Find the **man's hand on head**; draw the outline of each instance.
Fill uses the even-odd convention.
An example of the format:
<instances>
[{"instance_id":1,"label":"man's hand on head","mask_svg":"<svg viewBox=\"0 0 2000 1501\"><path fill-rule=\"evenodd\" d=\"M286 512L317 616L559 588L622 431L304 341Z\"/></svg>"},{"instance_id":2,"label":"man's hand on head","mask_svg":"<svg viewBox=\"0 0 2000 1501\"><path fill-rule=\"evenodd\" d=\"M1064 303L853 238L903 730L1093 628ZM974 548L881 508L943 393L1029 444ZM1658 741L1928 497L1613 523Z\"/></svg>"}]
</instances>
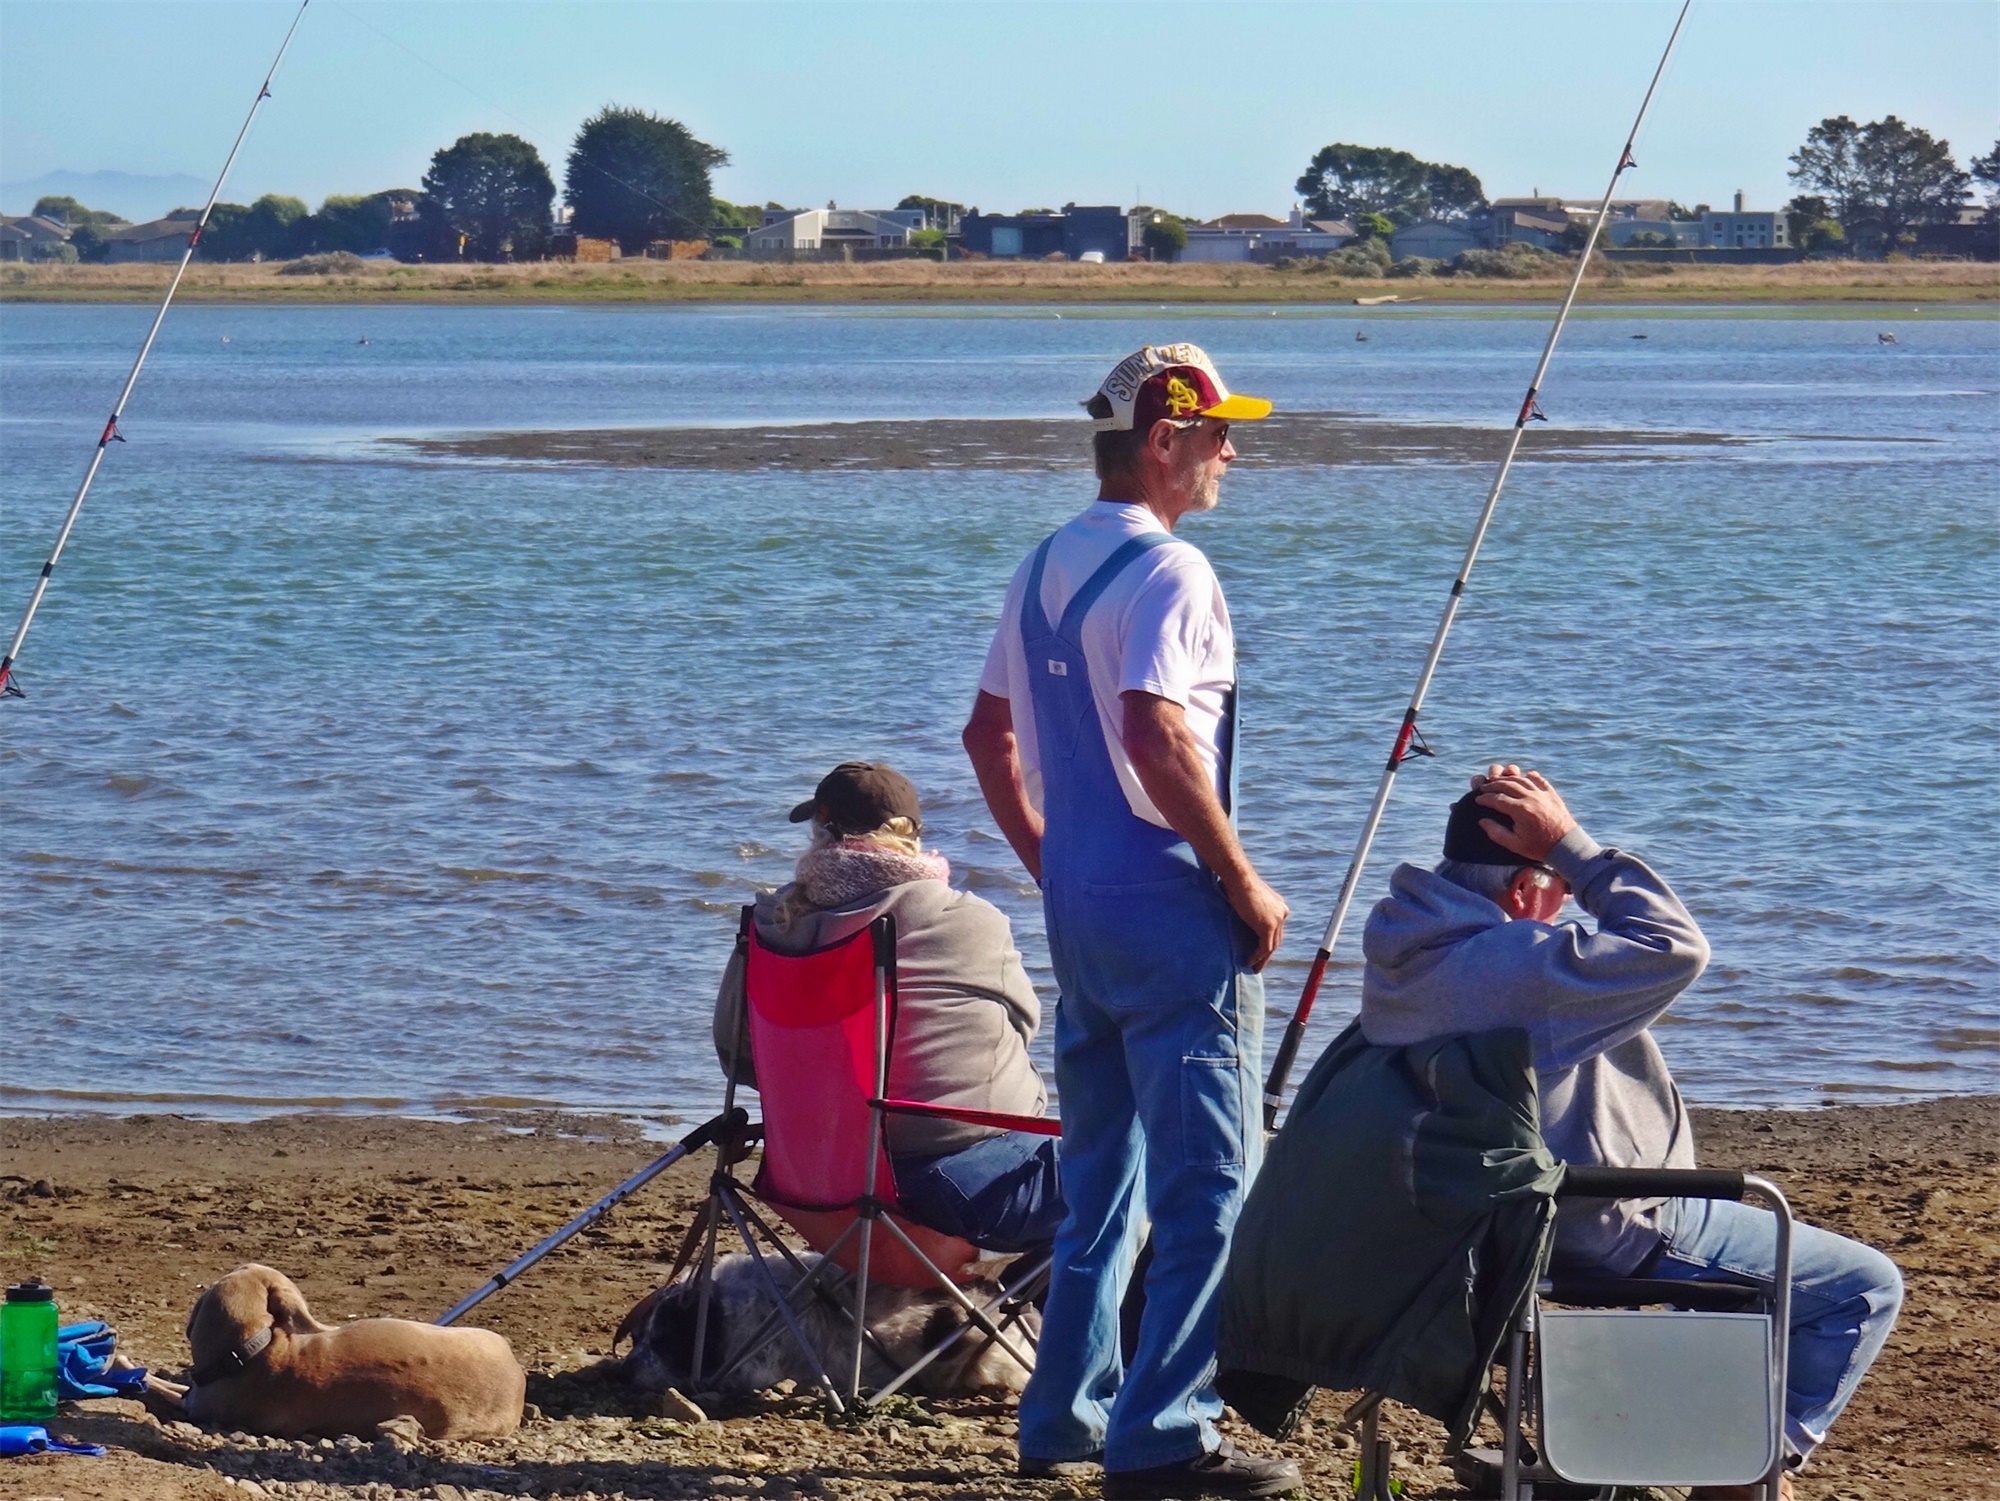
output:
<instances>
[{"instance_id":1,"label":"man's hand on head","mask_svg":"<svg viewBox=\"0 0 2000 1501\"><path fill-rule=\"evenodd\" d=\"M1496 844L1537 863L1545 861L1552 849L1578 824L1559 795L1543 774L1511 763L1491 765L1485 775L1471 778L1478 803L1511 820L1512 828L1498 818L1481 819L1481 827Z\"/></svg>"}]
</instances>

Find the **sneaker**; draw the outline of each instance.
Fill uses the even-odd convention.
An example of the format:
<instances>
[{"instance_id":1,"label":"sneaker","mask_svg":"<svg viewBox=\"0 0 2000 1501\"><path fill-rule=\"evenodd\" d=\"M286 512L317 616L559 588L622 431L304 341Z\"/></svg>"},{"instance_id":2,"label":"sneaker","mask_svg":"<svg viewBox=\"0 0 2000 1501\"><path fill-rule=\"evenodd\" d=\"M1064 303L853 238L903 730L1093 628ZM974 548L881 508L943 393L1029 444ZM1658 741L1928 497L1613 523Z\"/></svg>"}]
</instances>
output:
<instances>
[{"instance_id":1,"label":"sneaker","mask_svg":"<svg viewBox=\"0 0 2000 1501\"><path fill-rule=\"evenodd\" d=\"M1102 1450L1079 1459L1050 1459L1022 1454L1017 1457L1017 1476L1025 1479L1074 1480L1093 1479L1102 1468Z\"/></svg>"},{"instance_id":2,"label":"sneaker","mask_svg":"<svg viewBox=\"0 0 2000 1501\"><path fill-rule=\"evenodd\" d=\"M1165 1501L1169 1498L1221 1497L1275 1497L1299 1487L1303 1481L1298 1466L1289 1460L1256 1458L1239 1452L1225 1439L1216 1450L1190 1460L1136 1470L1106 1472L1103 1485L1105 1501Z\"/></svg>"}]
</instances>

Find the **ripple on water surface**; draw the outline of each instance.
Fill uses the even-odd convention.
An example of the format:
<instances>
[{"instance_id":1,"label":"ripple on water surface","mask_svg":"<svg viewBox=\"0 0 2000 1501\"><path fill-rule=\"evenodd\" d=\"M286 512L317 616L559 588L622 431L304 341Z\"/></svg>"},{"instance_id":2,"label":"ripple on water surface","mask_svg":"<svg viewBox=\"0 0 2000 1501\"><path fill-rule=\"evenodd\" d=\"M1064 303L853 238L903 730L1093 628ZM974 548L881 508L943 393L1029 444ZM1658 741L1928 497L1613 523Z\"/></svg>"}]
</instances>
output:
<instances>
[{"instance_id":1,"label":"ripple on water surface","mask_svg":"<svg viewBox=\"0 0 2000 1501\"><path fill-rule=\"evenodd\" d=\"M7 1025L15 1058L0 1109L473 1109L506 1102L705 1115L719 1096L708 1017L741 902L785 877L799 844L785 813L838 760L886 758L913 776L957 880L1005 909L1045 1005L1054 998L1035 890L987 819L957 740L1008 576L1027 549L1089 494L1080 468L1025 468L988 423L911 445L918 467L872 471L374 463L382 438L428 431L678 426L715 432L829 417L1025 419L1049 427L1121 352L1169 333L1196 338L1290 412L1355 413L1311 441L1372 440L1337 463L1288 468L1278 438L1230 476L1221 510L1187 525L1218 565L1243 647L1243 821L1250 850L1295 908L1291 939L1268 973L1273 1018L1290 1009L1487 479L1486 457L1547 329L1543 312L1375 318L1362 345L1343 316L1101 310L1062 320L852 311L370 309L371 339L398 361L353 365L348 309L177 309L146 390L148 447L115 454L24 660L31 697L6 708ZM1468 772L1496 756L1530 757L1554 775L1594 834L1640 852L1675 883L1710 936L1716 960L1660 1030L1679 1077L1697 1101L1788 1104L2000 1089L2000 958L1993 935L1999 627L1982 607L2000 562L1989 489L2000 450L2000 324L1938 318L1885 352L1866 321L1774 314L1621 314L1572 329L1543 399L1572 453L1518 467L1433 688L1424 728L1439 760L1405 770L1362 893L1364 909L1396 859L1432 860L1444 809ZM40 514L75 483L74 412L96 408L130 363L133 309L0 307L0 403L11 421L0 487L9 516ZM1331 970L1309 1054L1353 1013L1359 910ZM16 526L0 532L0 577L25 577L48 540ZM219 317L262 364L216 360ZM1619 435L1639 426L1680 435L1641 454Z\"/></svg>"}]
</instances>

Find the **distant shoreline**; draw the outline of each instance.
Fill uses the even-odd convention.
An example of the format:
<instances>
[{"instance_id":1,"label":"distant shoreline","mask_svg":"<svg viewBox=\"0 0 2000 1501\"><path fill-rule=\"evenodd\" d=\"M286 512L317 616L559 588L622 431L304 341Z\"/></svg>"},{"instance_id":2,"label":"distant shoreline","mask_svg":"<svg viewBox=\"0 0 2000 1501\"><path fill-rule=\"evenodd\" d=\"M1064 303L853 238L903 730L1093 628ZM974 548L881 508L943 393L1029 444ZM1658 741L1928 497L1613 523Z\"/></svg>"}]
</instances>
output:
<instances>
[{"instance_id":1,"label":"distant shoreline","mask_svg":"<svg viewBox=\"0 0 2000 1501\"><path fill-rule=\"evenodd\" d=\"M639 304L1074 304L1179 303L1353 307L1360 298L1395 297L1404 304L1451 306L1556 302L1566 289L1567 275L1535 280L1339 277L1320 270L1233 264L1184 265L902 261L844 264L632 261L605 264L419 265L372 263L354 274L288 275L284 264L195 264L177 294L180 301L242 303ZM1585 304L1804 304L1853 306L2000 303L2000 263L1815 261L1778 266L1694 266L1658 263L1597 263L1586 281ZM171 265L30 265L0 266L0 302L153 302L163 293Z\"/></svg>"}]
</instances>

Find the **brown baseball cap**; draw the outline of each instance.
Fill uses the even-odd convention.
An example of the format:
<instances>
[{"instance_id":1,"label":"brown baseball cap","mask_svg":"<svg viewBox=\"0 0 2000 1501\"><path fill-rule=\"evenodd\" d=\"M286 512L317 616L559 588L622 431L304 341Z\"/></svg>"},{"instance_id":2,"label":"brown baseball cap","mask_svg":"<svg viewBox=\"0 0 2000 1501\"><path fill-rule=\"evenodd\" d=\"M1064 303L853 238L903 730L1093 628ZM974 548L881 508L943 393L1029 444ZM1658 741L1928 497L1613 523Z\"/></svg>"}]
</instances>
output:
<instances>
[{"instance_id":1,"label":"brown baseball cap","mask_svg":"<svg viewBox=\"0 0 2000 1501\"><path fill-rule=\"evenodd\" d=\"M845 834L871 833L896 816L908 818L919 833L922 823L918 794L910 781L887 764L855 761L840 764L819 782L812 797L792 808L789 817L793 823L816 819Z\"/></svg>"}]
</instances>

